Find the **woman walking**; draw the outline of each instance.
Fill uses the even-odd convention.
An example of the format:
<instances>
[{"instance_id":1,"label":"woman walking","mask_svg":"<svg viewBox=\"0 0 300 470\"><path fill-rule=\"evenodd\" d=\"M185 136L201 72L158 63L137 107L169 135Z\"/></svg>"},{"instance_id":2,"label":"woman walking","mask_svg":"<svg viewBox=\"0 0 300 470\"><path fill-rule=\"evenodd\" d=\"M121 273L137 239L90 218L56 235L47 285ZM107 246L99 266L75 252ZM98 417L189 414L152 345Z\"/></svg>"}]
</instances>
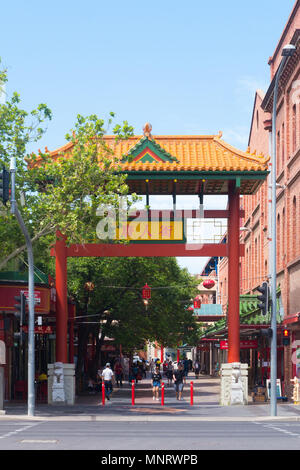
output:
<instances>
[{"instance_id":1,"label":"woman walking","mask_svg":"<svg viewBox=\"0 0 300 470\"><path fill-rule=\"evenodd\" d=\"M162 378L158 365L155 370L156 371L152 373L152 382L153 400L159 400L159 390Z\"/></svg>"}]
</instances>

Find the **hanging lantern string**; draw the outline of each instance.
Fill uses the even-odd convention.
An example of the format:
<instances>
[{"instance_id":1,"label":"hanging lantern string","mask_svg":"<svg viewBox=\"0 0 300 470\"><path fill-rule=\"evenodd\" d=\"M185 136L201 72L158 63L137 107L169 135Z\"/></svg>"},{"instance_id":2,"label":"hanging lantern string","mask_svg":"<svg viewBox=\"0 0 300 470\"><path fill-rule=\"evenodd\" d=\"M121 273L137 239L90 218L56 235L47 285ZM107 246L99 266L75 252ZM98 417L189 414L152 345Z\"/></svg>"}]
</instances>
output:
<instances>
[{"instance_id":1,"label":"hanging lantern string","mask_svg":"<svg viewBox=\"0 0 300 470\"><path fill-rule=\"evenodd\" d=\"M122 289L141 290L141 287L137 287L127 286L129 287L124 286L102 285L98 286L96 286L94 287L101 288L105 288ZM174 286L169 286L151 287L152 291L154 289L160 289L179 288L190 288L194 286L186 285L172 285Z\"/></svg>"}]
</instances>

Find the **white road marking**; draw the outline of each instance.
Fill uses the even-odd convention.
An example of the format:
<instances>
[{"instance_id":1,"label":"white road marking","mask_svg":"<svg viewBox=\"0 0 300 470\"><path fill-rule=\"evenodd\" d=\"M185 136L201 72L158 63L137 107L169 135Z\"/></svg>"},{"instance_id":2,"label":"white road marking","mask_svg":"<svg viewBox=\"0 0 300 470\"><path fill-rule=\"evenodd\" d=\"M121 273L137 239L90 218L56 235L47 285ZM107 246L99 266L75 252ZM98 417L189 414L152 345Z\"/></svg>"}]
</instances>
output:
<instances>
[{"instance_id":1,"label":"white road marking","mask_svg":"<svg viewBox=\"0 0 300 470\"><path fill-rule=\"evenodd\" d=\"M295 437L300 438L300 434L299 433L295 433L279 427L271 424L263 424L263 427L271 429L275 431L276 431ZM256 422L253 423L256 424L260 424L262 423Z\"/></svg>"},{"instance_id":2,"label":"white road marking","mask_svg":"<svg viewBox=\"0 0 300 470\"><path fill-rule=\"evenodd\" d=\"M1 436L0 435L0 439L3 439L11 437L23 431L25 431L32 428L33 427L38 425L42 423L40 422L37 423L29 424L23 427L7 433Z\"/></svg>"},{"instance_id":3,"label":"white road marking","mask_svg":"<svg viewBox=\"0 0 300 470\"><path fill-rule=\"evenodd\" d=\"M58 443L58 440L50 440L44 439L46 440L30 439L26 439L19 441L22 443Z\"/></svg>"}]
</instances>

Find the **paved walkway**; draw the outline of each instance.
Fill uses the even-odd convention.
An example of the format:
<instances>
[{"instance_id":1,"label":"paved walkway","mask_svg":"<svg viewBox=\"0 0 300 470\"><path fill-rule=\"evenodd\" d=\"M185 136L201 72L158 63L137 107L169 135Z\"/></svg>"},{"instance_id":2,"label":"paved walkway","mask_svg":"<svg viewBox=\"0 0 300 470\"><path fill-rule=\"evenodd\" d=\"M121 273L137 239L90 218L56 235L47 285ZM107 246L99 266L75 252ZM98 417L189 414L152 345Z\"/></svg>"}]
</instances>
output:
<instances>
[{"instance_id":1,"label":"paved walkway","mask_svg":"<svg viewBox=\"0 0 300 470\"><path fill-rule=\"evenodd\" d=\"M180 421L199 420L208 421L217 420L222 421L257 420L284 419L300 421L300 406L290 403L277 403L277 417L272 417L270 403L253 403L250 396L248 405L219 406L220 390L220 379L207 376L200 376L198 380L191 372L184 387L182 402L177 400L173 386L168 387L166 378L165 383L165 394L164 407L160 401L152 400L152 387L150 378L144 379L135 385L135 402L132 406L131 386L128 382L124 383L122 388L115 387L110 399L103 407L101 393L91 395L87 393L77 397L74 405L58 405L36 404L33 418L28 416L27 403L15 402L4 403L4 414L0 414L0 420L14 418L19 419L72 420L89 420L116 421L121 420L140 421L164 421L169 420ZM194 400L192 406L190 400L190 381L194 382Z\"/></svg>"}]
</instances>

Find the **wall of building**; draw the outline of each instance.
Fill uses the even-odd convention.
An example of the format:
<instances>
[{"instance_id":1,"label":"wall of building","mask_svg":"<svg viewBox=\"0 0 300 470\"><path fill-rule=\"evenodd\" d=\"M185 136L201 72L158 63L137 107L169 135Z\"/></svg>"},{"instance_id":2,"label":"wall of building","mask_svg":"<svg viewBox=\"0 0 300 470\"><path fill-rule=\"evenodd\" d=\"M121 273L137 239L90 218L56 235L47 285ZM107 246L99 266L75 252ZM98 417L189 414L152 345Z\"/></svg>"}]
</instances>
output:
<instances>
[{"instance_id":1,"label":"wall of building","mask_svg":"<svg viewBox=\"0 0 300 470\"><path fill-rule=\"evenodd\" d=\"M283 306L285 316L300 312L300 155L300 30L300 1L297 1L272 57L269 61L271 75L270 88L266 94L272 93L271 83L281 61L281 53L283 46L292 41L296 47L296 53L283 72L279 90L276 126L276 174L278 187L277 192L276 214L277 242L277 282L281 288ZM249 228L252 232L243 232L242 239L245 244L245 256L241 261L241 293L255 293L255 288L268 278L270 267L269 251L270 243L270 226L268 214L270 175L268 179L260 188L256 195L244 197L243 204L245 211L244 226ZM250 152L256 150L257 154L270 154L270 122L272 108L270 102L265 112L262 108L264 93L258 89L254 101L253 114L249 137ZM284 367L286 392L290 393L289 381L292 377L293 369L291 347L284 347ZM289 325L294 335L299 335L300 326L297 322Z\"/></svg>"}]
</instances>

